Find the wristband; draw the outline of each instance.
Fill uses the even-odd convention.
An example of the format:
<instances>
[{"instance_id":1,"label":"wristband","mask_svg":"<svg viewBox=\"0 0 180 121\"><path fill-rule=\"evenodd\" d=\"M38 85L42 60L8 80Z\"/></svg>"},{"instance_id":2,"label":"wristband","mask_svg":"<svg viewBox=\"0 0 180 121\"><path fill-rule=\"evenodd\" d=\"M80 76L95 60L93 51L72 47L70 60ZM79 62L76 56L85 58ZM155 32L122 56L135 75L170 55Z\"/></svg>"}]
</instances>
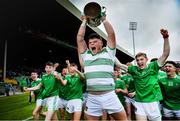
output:
<instances>
[{"instance_id":1,"label":"wristband","mask_svg":"<svg viewBox=\"0 0 180 121\"><path fill-rule=\"evenodd\" d=\"M165 39L169 37L168 33L167 35L163 36L164 40Z\"/></svg>"}]
</instances>

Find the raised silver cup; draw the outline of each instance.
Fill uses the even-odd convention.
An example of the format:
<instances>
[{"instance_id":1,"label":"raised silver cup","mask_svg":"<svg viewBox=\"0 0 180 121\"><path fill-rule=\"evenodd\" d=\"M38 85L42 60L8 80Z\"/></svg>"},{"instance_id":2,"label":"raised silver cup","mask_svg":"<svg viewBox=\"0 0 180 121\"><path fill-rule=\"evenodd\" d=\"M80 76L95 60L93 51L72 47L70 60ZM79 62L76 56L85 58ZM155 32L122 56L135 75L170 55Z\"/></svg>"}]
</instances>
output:
<instances>
[{"instance_id":1,"label":"raised silver cup","mask_svg":"<svg viewBox=\"0 0 180 121\"><path fill-rule=\"evenodd\" d=\"M101 22L101 17L104 16L105 16L106 10L107 9L103 6L101 7L98 3L94 2L89 2L91 3L86 4L84 8L84 12L85 16L88 16L87 19L88 17L87 21L88 25L90 25L92 27L96 27L100 25L102 21Z\"/></svg>"}]
</instances>

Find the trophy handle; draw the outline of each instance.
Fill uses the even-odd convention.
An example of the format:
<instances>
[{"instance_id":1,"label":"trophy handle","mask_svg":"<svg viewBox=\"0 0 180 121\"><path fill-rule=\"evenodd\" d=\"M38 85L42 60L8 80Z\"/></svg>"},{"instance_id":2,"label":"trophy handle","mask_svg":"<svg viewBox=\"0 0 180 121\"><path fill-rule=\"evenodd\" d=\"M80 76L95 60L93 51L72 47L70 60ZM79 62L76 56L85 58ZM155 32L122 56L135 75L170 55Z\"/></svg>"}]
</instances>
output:
<instances>
[{"instance_id":1,"label":"trophy handle","mask_svg":"<svg viewBox=\"0 0 180 121\"><path fill-rule=\"evenodd\" d=\"M102 6L101 13L101 17L106 16L106 7L104 6Z\"/></svg>"},{"instance_id":2,"label":"trophy handle","mask_svg":"<svg viewBox=\"0 0 180 121\"><path fill-rule=\"evenodd\" d=\"M102 21L101 18L106 16L106 7L102 6L102 8L98 3L94 2L89 2L91 3L86 4L83 11L84 11L85 16L88 16L88 20L87 21L88 25L90 25L92 27L96 27L100 25Z\"/></svg>"}]
</instances>

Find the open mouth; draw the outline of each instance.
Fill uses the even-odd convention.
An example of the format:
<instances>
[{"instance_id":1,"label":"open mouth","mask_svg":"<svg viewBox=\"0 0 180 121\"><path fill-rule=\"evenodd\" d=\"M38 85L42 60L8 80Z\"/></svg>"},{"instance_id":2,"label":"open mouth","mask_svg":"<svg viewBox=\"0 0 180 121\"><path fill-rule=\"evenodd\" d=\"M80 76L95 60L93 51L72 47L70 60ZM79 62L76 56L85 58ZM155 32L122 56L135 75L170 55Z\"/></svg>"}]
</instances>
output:
<instances>
[{"instance_id":1,"label":"open mouth","mask_svg":"<svg viewBox=\"0 0 180 121\"><path fill-rule=\"evenodd\" d=\"M171 72L169 71L171 70L166 70L167 73Z\"/></svg>"},{"instance_id":2,"label":"open mouth","mask_svg":"<svg viewBox=\"0 0 180 121\"><path fill-rule=\"evenodd\" d=\"M95 50L97 49L94 47L91 48L93 52Z\"/></svg>"},{"instance_id":3,"label":"open mouth","mask_svg":"<svg viewBox=\"0 0 180 121\"><path fill-rule=\"evenodd\" d=\"M95 55L96 52L96 47L92 47L91 50Z\"/></svg>"},{"instance_id":4,"label":"open mouth","mask_svg":"<svg viewBox=\"0 0 180 121\"><path fill-rule=\"evenodd\" d=\"M143 64L139 64L139 67L142 68L145 66Z\"/></svg>"}]
</instances>

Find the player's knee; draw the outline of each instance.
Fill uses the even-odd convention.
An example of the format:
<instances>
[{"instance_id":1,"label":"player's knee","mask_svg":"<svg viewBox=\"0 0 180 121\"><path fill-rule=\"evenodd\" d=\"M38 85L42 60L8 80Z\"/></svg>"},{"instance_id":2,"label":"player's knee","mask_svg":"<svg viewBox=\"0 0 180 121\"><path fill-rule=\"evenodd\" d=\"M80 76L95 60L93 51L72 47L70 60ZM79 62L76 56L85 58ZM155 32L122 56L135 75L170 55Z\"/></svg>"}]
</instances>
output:
<instances>
[{"instance_id":1,"label":"player's knee","mask_svg":"<svg viewBox=\"0 0 180 121\"><path fill-rule=\"evenodd\" d=\"M39 113L37 111L33 111L32 115L35 116Z\"/></svg>"},{"instance_id":2,"label":"player's knee","mask_svg":"<svg viewBox=\"0 0 180 121\"><path fill-rule=\"evenodd\" d=\"M35 112L32 112L32 113L33 118L36 114Z\"/></svg>"},{"instance_id":3,"label":"player's knee","mask_svg":"<svg viewBox=\"0 0 180 121\"><path fill-rule=\"evenodd\" d=\"M131 111L126 111L127 116L130 116L131 115Z\"/></svg>"}]
</instances>

